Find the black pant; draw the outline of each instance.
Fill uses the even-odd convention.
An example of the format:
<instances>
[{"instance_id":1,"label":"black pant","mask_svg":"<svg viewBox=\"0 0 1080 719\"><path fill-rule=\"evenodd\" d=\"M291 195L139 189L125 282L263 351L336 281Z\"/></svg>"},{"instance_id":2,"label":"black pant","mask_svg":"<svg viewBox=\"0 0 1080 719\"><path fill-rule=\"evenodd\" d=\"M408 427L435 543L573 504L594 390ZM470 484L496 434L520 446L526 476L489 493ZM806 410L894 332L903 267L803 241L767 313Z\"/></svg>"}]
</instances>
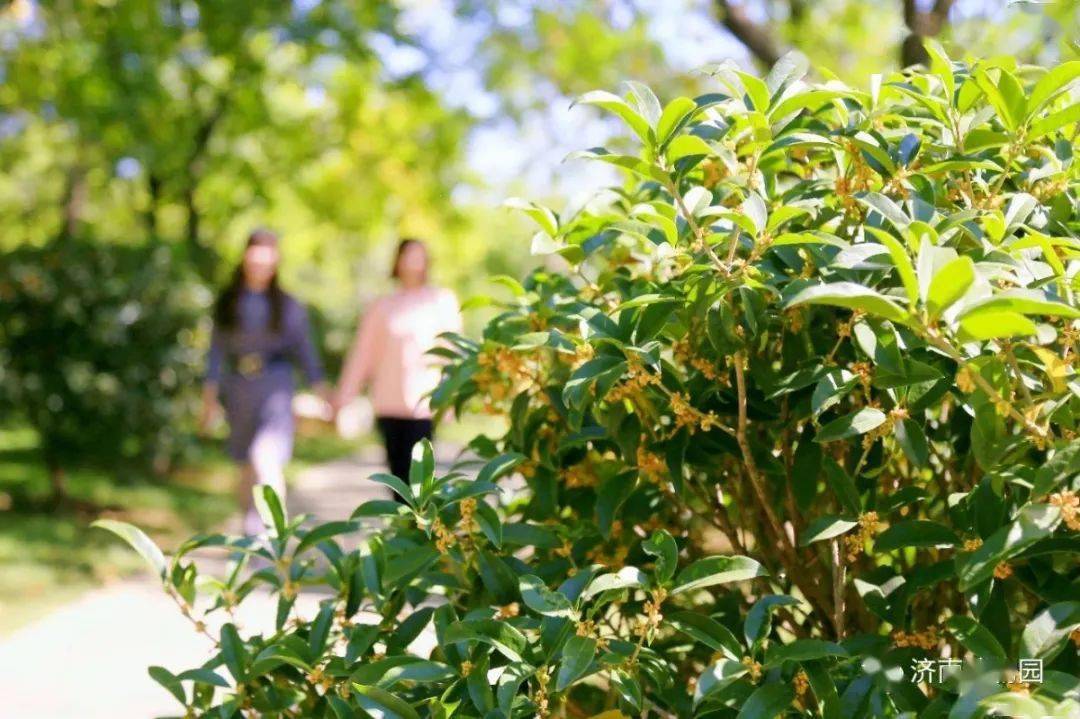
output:
<instances>
[{"instance_id":1,"label":"black pant","mask_svg":"<svg viewBox=\"0 0 1080 719\"><path fill-rule=\"evenodd\" d=\"M433 424L431 419L415 419L388 417L376 417L376 423L385 445L390 473L408 483L412 449L416 443L425 438L431 440L433 436Z\"/></svg>"}]
</instances>

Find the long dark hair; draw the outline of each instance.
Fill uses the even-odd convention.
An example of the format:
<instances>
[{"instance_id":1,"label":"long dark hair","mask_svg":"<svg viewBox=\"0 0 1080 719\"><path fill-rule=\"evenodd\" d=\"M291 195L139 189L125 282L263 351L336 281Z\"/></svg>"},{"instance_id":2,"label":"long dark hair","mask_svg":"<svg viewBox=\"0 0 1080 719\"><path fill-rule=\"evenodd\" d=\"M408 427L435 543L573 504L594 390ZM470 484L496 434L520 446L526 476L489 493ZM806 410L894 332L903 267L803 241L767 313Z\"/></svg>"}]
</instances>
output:
<instances>
[{"instance_id":1,"label":"long dark hair","mask_svg":"<svg viewBox=\"0 0 1080 719\"><path fill-rule=\"evenodd\" d=\"M217 298L214 310L214 320L219 328L227 330L234 329L239 323L239 298L245 283L242 259L235 269L229 282ZM287 294L280 288L276 269L267 291L270 307L270 330L275 333L280 332ZM260 229L250 233L244 249L254 246L278 246L278 236L270 230Z\"/></svg>"},{"instance_id":2,"label":"long dark hair","mask_svg":"<svg viewBox=\"0 0 1080 719\"><path fill-rule=\"evenodd\" d=\"M416 238L404 238L399 243L396 250L391 272L391 276L394 280L399 278L399 265L404 251L410 246L415 245L423 249L425 257L425 262L424 281L426 282L428 278L431 262L430 253L425 242Z\"/></svg>"}]
</instances>

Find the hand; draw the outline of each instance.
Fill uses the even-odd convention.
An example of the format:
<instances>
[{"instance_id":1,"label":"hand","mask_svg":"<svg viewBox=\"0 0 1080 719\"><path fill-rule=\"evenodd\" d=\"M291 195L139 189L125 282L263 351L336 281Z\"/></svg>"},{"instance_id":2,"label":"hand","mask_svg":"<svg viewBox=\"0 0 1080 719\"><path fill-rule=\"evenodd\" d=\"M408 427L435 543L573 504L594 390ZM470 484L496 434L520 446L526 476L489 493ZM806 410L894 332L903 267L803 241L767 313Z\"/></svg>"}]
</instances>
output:
<instances>
[{"instance_id":1,"label":"hand","mask_svg":"<svg viewBox=\"0 0 1080 719\"><path fill-rule=\"evenodd\" d=\"M200 433L204 435L209 434L215 424L222 413L222 409L219 403L214 399L204 399L198 421L198 429Z\"/></svg>"},{"instance_id":2,"label":"hand","mask_svg":"<svg viewBox=\"0 0 1080 719\"><path fill-rule=\"evenodd\" d=\"M320 382L314 388L316 394L322 399L326 406L326 412L327 420L331 422L335 421L339 408L336 403L336 397L331 387L325 382Z\"/></svg>"}]
</instances>

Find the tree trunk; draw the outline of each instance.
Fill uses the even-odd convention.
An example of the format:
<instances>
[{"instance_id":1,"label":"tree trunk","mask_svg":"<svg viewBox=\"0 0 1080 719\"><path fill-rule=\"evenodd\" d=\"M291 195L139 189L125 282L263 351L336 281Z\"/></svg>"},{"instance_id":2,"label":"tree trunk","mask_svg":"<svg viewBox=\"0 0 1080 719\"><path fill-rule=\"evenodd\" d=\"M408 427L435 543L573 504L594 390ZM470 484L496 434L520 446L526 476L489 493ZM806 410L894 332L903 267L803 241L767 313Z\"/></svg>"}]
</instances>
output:
<instances>
[{"instance_id":1,"label":"tree trunk","mask_svg":"<svg viewBox=\"0 0 1080 719\"><path fill-rule=\"evenodd\" d=\"M901 67L906 68L915 65L929 65L929 56L924 46L925 38L937 36L948 23L948 16L956 0L936 0L930 10L923 12L918 9L917 0L903 0L903 11L904 21L909 33L901 45Z\"/></svg>"},{"instance_id":2,"label":"tree trunk","mask_svg":"<svg viewBox=\"0 0 1080 719\"><path fill-rule=\"evenodd\" d=\"M734 3L729 0L717 0L716 7L721 24L744 45L751 54L765 66L771 68L783 54L768 27L754 22L747 14L741 4Z\"/></svg>"}]
</instances>

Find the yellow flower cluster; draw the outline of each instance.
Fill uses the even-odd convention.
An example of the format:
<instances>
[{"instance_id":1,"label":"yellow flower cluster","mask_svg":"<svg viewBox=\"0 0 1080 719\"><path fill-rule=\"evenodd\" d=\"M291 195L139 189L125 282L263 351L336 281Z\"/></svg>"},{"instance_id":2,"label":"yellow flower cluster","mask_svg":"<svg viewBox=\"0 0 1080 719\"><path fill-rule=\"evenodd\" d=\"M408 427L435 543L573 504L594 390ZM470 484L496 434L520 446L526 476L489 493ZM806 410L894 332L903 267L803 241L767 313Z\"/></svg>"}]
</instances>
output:
<instances>
[{"instance_id":1,"label":"yellow flower cluster","mask_svg":"<svg viewBox=\"0 0 1080 719\"><path fill-rule=\"evenodd\" d=\"M518 603L515 602L499 607L496 613L496 619L507 619L517 617L520 612L520 607Z\"/></svg>"},{"instance_id":2,"label":"yellow flower cluster","mask_svg":"<svg viewBox=\"0 0 1080 719\"><path fill-rule=\"evenodd\" d=\"M750 678L753 683L757 683L761 679L763 672L761 663L754 661L750 656L744 656L741 661L742 665L747 668Z\"/></svg>"},{"instance_id":3,"label":"yellow flower cluster","mask_svg":"<svg viewBox=\"0 0 1080 719\"><path fill-rule=\"evenodd\" d=\"M466 498L459 504L460 514L460 519L457 524L457 533L445 525L440 518L435 518L431 528L436 540L436 548L442 554L446 555L451 547L460 544L464 550L473 546L473 534L479 530L475 517L477 502L476 498Z\"/></svg>"},{"instance_id":4,"label":"yellow flower cluster","mask_svg":"<svg viewBox=\"0 0 1080 719\"><path fill-rule=\"evenodd\" d=\"M674 358L684 365L688 365L700 372L705 378L711 381L718 381L723 379L714 362L695 354L689 336L685 336L674 343L672 350Z\"/></svg>"},{"instance_id":5,"label":"yellow flower cluster","mask_svg":"<svg viewBox=\"0 0 1080 719\"><path fill-rule=\"evenodd\" d=\"M660 610L663 603L667 597L667 591L662 587L653 590L650 594L650 598L646 600L644 604L645 616L640 624L639 629L642 635L648 634L659 627L663 619L663 615Z\"/></svg>"},{"instance_id":6,"label":"yellow flower cluster","mask_svg":"<svg viewBox=\"0 0 1080 719\"><path fill-rule=\"evenodd\" d=\"M850 371L857 376L864 389L868 389L872 381L873 369L871 365L867 362L855 362L850 365Z\"/></svg>"},{"instance_id":7,"label":"yellow flower cluster","mask_svg":"<svg viewBox=\"0 0 1080 719\"><path fill-rule=\"evenodd\" d=\"M461 530L468 534L471 534L478 529L475 520L475 515L477 504L477 499L470 497L461 501L460 506L460 515L461 513L460 526Z\"/></svg>"},{"instance_id":8,"label":"yellow flower cluster","mask_svg":"<svg viewBox=\"0 0 1080 719\"><path fill-rule=\"evenodd\" d=\"M649 385L658 385L660 381L658 376L645 366L637 355L629 355L627 362L627 372L622 382L612 387L607 394L605 399L610 402L616 402L628 398L632 400Z\"/></svg>"},{"instance_id":9,"label":"yellow flower cluster","mask_svg":"<svg viewBox=\"0 0 1080 719\"><path fill-rule=\"evenodd\" d=\"M637 451L636 461L640 475L647 479L651 483L659 485L663 484L666 479L668 470L666 462L657 454L646 449L643 445L639 445Z\"/></svg>"},{"instance_id":10,"label":"yellow flower cluster","mask_svg":"<svg viewBox=\"0 0 1080 719\"><path fill-rule=\"evenodd\" d=\"M576 346L572 358L571 365L575 369L586 362L592 359L595 355L592 345L587 342L583 342Z\"/></svg>"},{"instance_id":11,"label":"yellow flower cluster","mask_svg":"<svg viewBox=\"0 0 1080 719\"><path fill-rule=\"evenodd\" d=\"M796 695L798 699L802 700L805 696L809 688L809 680L805 670L799 670L795 675L793 679L793 684Z\"/></svg>"},{"instance_id":12,"label":"yellow flower cluster","mask_svg":"<svg viewBox=\"0 0 1080 719\"><path fill-rule=\"evenodd\" d=\"M573 465L564 471L564 479L566 487L571 488L594 487L599 483L599 478L589 458L588 458L577 464Z\"/></svg>"},{"instance_id":13,"label":"yellow flower cluster","mask_svg":"<svg viewBox=\"0 0 1080 719\"><path fill-rule=\"evenodd\" d=\"M983 542L981 538L970 538L964 540L963 547L963 552L973 552L977 550L982 546Z\"/></svg>"},{"instance_id":14,"label":"yellow flower cluster","mask_svg":"<svg viewBox=\"0 0 1080 719\"><path fill-rule=\"evenodd\" d=\"M962 366L958 371L955 378L956 385L958 389L965 394L969 394L975 390L976 386L971 369L966 366Z\"/></svg>"},{"instance_id":15,"label":"yellow flower cluster","mask_svg":"<svg viewBox=\"0 0 1080 719\"><path fill-rule=\"evenodd\" d=\"M1005 683L1010 692L1027 696L1030 694L1030 688L1028 684L1020 680L1019 674L1014 671L1010 673L1010 674Z\"/></svg>"},{"instance_id":16,"label":"yellow flower cluster","mask_svg":"<svg viewBox=\"0 0 1080 719\"><path fill-rule=\"evenodd\" d=\"M675 417L675 427L686 427L691 434L698 430L707 431L721 426L720 419L713 410L706 413L699 410L691 405L688 398L682 392L673 392L670 398L672 411Z\"/></svg>"},{"instance_id":17,"label":"yellow flower cluster","mask_svg":"<svg viewBox=\"0 0 1080 719\"><path fill-rule=\"evenodd\" d=\"M474 376L474 381L485 400L484 410L489 413L499 413L498 403L512 397L523 389L526 384L532 381L532 375L526 358L505 346L498 346L491 349L481 351L477 356L477 362L480 368Z\"/></svg>"},{"instance_id":18,"label":"yellow flower cluster","mask_svg":"<svg viewBox=\"0 0 1080 719\"><path fill-rule=\"evenodd\" d=\"M442 554L446 555L450 548L456 544L456 538L453 532L448 529L439 518L436 518L432 526L432 531L436 538L436 548Z\"/></svg>"},{"instance_id":19,"label":"yellow flower cluster","mask_svg":"<svg viewBox=\"0 0 1080 719\"><path fill-rule=\"evenodd\" d=\"M600 546L591 549L587 554L588 559L596 564L602 565L613 569L621 567L625 564L629 551L629 547L620 542L615 545L610 551L606 551ZM617 536L620 532L621 528L612 527L612 536Z\"/></svg>"},{"instance_id":20,"label":"yellow flower cluster","mask_svg":"<svg viewBox=\"0 0 1080 719\"><path fill-rule=\"evenodd\" d=\"M930 651L934 650L938 647L939 641L936 628L930 627L920 632L907 632L903 630L897 630L892 633L893 644L898 648L912 647Z\"/></svg>"},{"instance_id":21,"label":"yellow flower cluster","mask_svg":"<svg viewBox=\"0 0 1080 719\"><path fill-rule=\"evenodd\" d=\"M1080 531L1080 497L1074 492L1070 490L1063 490L1050 496L1050 504L1060 508L1061 515L1064 522L1068 528L1074 531Z\"/></svg>"},{"instance_id":22,"label":"yellow flower cluster","mask_svg":"<svg viewBox=\"0 0 1080 719\"><path fill-rule=\"evenodd\" d=\"M1001 562L994 568L993 575L994 577L1000 580L1006 579L1012 576L1013 570L1011 566L1006 562Z\"/></svg>"},{"instance_id":23,"label":"yellow flower cluster","mask_svg":"<svg viewBox=\"0 0 1080 719\"><path fill-rule=\"evenodd\" d=\"M549 710L549 702L547 690L549 679L546 666L536 673L537 682L539 686L534 696L534 702L537 707L537 716L541 719L546 719L550 715Z\"/></svg>"},{"instance_id":24,"label":"yellow flower cluster","mask_svg":"<svg viewBox=\"0 0 1080 719\"><path fill-rule=\"evenodd\" d=\"M863 552L866 542L872 539L883 527L876 512L871 511L860 515L858 531L845 536L843 540L847 561L852 563Z\"/></svg>"},{"instance_id":25,"label":"yellow flower cluster","mask_svg":"<svg viewBox=\"0 0 1080 719\"><path fill-rule=\"evenodd\" d=\"M801 332L803 328L805 320L805 314L802 308L793 308L785 311L784 314L786 318L784 325L785 332L792 334L797 334Z\"/></svg>"}]
</instances>

